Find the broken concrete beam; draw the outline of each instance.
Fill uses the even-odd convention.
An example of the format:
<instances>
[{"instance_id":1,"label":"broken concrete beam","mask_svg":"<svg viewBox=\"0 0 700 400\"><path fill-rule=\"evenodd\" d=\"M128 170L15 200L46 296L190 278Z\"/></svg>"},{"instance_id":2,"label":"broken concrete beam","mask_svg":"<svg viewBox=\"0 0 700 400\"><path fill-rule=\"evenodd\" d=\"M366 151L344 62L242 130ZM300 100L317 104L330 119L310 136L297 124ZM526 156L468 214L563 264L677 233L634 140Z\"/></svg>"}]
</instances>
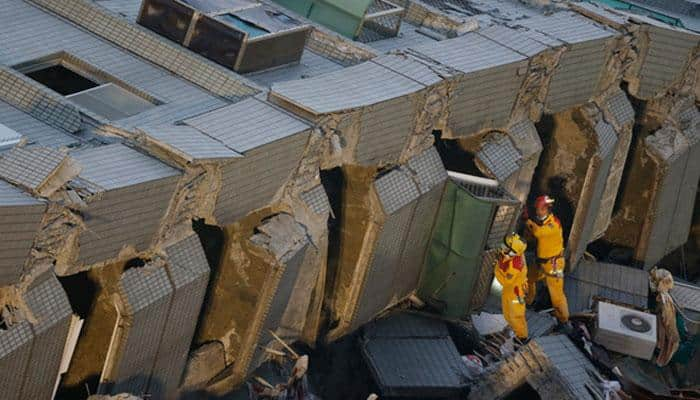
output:
<instances>
[{"instance_id":1,"label":"broken concrete beam","mask_svg":"<svg viewBox=\"0 0 700 400\"><path fill-rule=\"evenodd\" d=\"M224 356L224 348L221 342L214 341L202 345L190 353L184 373L183 378L182 387L186 389L203 387L219 373L226 368L226 362Z\"/></svg>"},{"instance_id":2,"label":"broken concrete beam","mask_svg":"<svg viewBox=\"0 0 700 400\"><path fill-rule=\"evenodd\" d=\"M68 369L62 378L58 394L76 397L86 394L86 384L92 394L97 392L99 381L99 377L102 372L110 345L110 340L118 318L116 309L114 305L114 295L117 291L120 277L125 265L121 262L92 269L71 278L76 280L79 291L71 290L72 286L68 286L69 292L73 306L84 320L83 326Z\"/></svg>"},{"instance_id":3,"label":"broken concrete beam","mask_svg":"<svg viewBox=\"0 0 700 400\"><path fill-rule=\"evenodd\" d=\"M617 198L632 139L632 130L635 118L635 112L624 92L617 90L602 98L597 103L603 114L606 121L613 126L618 138L612 162L603 194L600 202L598 214L596 215L591 239L594 240L603 237L611 222L613 211Z\"/></svg>"},{"instance_id":4,"label":"broken concrete beam","mask_svg":"<svg viewBox=\"0 0 700 400\"><path fill-rule=\"evenodd\" d=\"M592 381L586 370L595 368L590 362L575 346L567 337L560 335L536 338L513 354L502 361L485 370L483 374L474 380L468 399L472 400L487 399L504 399L523 385L529 384L541 397L563 399L584 399L595 400L586 388L586 384Z\"/></svg>"},{"instance_id":5,"label":"broken concrete beam","mask_svg":"<svg viewBox=\"0 0 700 400\"><path fill-rule=\"evenodd\" d=\"M676 101L671 104L665 100L649 105L639 120L640 131L635 142L635 156L629 168L627 184L623 189L619 213L614 216L612 226L605 238L615 245L634 249L634 261L648 269L652 267L664 257L687 241L690 229L691 217L700 173L698 163L700 159L698 134L700 115L692 101ZM656 107L667 107L676 103L670 113Z\"/></svg>"},{"instance_id":6,"label":"broken concrete beam","mask_svg":"<svg viewBox=\"0 0 700 400\"><path fill-rule=\"evenodd\" d=\"M19 283L33 243L34 239L39 233L44 212L47 208L45 202L34 198L28 194L0 179L0 230L13 237L7 237L0 241L0 287Z\"/></svg>"},{"instance_id":7,"label":"broken concrete beam","mask_svg":"<svg viewBox=\"0 0 700 400\"><path fill-rule=\"evenodd\" d=\"M540 162L539 171L536 181L536 190L538 194L548 194L557 200L555 211L563 223L569 262L569 268L574 268L576 263L580 259L593 237L593 228L598 212L599 205L603 196L618 140L614 128L602 119L597 108L589 103L586 107L573 109L553 115L551 119L541 125L542 133L548 140L548 144Z\"/></svg>"},{"instance_id":8,"label":"broken concrete beam","mask_svg":"<svg viewBox=\"0 0 700 400\"><path fill-rule=\"evenodd\" d=\"M25 314L21 320L13 324L6 321L8 327L1 330L0 334L2 374L0 381L0 397L10 399L48 399L52 397L54 386L59 375L59 370L68 333L72 311L64 290L52 272L47 272L35 279L29 286L23 296L23 301L26 307Z\"/></svg>"},{"instance_id":9,"label":"broken concrete beam","mask_svg":"<svg viewBox=\"0 0 700 400\"><path fill-rule=\"evenodd\" d=\"M80 178L102 189L102 194L88 203L87 209L82 212L86 228L80 234L78 240L79 252L77 259L67 265L58 266L57 271L62 275L75 273L89 265L119 258L124 259L130 258L119 254L127 248L131 248L131 258L138 252L149 248L153 240L181 175L180 171L145 155L122 144L114 144L74 151L71 155L82 167Z\"/></svg>"},{"instance_id":10,"label":"broken concrete beam","mask_svg":"<svg viewBox=\"0 0 700 400\"><path fill-rule=\"evenodd\" d=\"M575 263L582 258L588 245L595 239L594 228L601 204L604 199L610 173L614 161L615 151L618 145L618 138L613 126L601 119L594 125L595 138L597 142L597 152L591 163L581 190L581 196L576 206L576 212L567 243L569 254L569 262ZM609 187L609 191L617 191L618 187ZM618 170L622 167L618 165Z\"/></svg>"},{"instance_id":11,"label":"broken concrete beam","mask_svg":"<svg viewBox=\"0 0 700 400\"><path fill-rule=\"evenodd\" d=\"M522 156L512 140L507 136L498 132L494 132L485 136L483 140L479 141L479 148L475 155L475 161L481 170L490 177L496 180L500 183L506 181L519 170Z\"/></svg>"},{"instance_id":12,"label":"broken concrete beam","mask_svg":"<svg viewBox=\"0 0 700 400\"><path fill-rule=\"evenodd\" d=\"M226 228L224 254L213 283L213 294L203 311L202 324L196 340L200 343L215 341L222 343L227 366L233 366L225 381L225 386L229 387L240 383L270 355L265 349L279 349L279 345L270 332L274 332L290 343L301 337L305 322L294 319L307 317L307 310L311 308L317 309L309 300L321 301L322 296L314 293L320 268L326 265L319 259L325 256L325 251L316 247L305 226L296 221L292 215L286 212L275 213L268 209L251 215ZM304 309L300 312L289 312L290 309ZM306 304L306 308L299 306L300 302ZM301 288L302 280L306 286Z\"/></svg>"},{"instance_id":13,"label":"broken concrete beam","mask_svg":"<svg viewBox=\"0 0 700 400\"><path fill-rule=\"evenodd\" d=\"M662 129L645 140L648 152L656 171L657 189L653 194L650 211L647 215L642 230L642 235L635 257L647 268L653 267L661 258L687 241L691 222L689 217L692 213L700 172L700 159L698 129L697 123L691 130L681 132L672 128Z\"/></svg>"},{"instance_id":14,"label":"broken concrete beam","mask_svg":"<svg viewBox=\"0 0 700 400\"><path fill-rule=\"evenodd\" d=\"M394 169L375 179L373 171L347 170L348 184L345 189L341 241L348 244L341 252L332 301L333 317L339 324L328 334L331 340L354 330L371 319L385 308L395 304L417 288L428 243L446 178L446 173L436 150L432 148L410 160L405 166Z\"/></svg>"},{"instance_id":15,"label":"broken concrete beam","mask_svg":"<svg viewBox=\"0 0 700 400\"><path fill-rule=\"evenodd\" d=\"M564 287L571 313L582 313L593 309L594 304L597 300L602 299L641 309L647 309L648 283L648 274L642 270L620 265L582 260L574 271L567 274Z\"/></svg>"}]
</instances>

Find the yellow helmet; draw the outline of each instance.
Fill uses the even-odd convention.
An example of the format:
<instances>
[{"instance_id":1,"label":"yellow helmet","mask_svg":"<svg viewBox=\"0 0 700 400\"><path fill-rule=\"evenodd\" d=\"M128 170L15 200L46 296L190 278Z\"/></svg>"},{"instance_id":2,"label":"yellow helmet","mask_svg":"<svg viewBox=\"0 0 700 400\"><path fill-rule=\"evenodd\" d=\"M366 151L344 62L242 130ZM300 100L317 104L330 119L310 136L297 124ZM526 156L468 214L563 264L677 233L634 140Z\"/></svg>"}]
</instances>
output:
<instances>
[{"instance_id":1,"label":"yellow helmet","mask_svg":"<svg viewBox=\"0 0 700 400\"><path fill-rule=\"evenodd\" d=\"M527 244L521 239L519 235L515 233L511 233L504 237L504 253L514 253L510 255L520 255L524 254L524 253L527 248Z\"/></svg>"}]
</instances>

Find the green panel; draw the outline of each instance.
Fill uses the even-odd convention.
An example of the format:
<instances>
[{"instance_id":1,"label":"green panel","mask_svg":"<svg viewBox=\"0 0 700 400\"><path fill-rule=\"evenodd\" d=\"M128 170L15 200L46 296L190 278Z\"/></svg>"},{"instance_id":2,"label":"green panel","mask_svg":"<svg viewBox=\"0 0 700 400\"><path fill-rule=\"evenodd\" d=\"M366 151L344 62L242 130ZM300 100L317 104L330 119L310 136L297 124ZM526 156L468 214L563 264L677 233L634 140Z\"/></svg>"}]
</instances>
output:
<instances>
[{"instance_id":1,"label":"green panel","mask_svg":"<svg viewBox=\"0 0 700 400\"><path fill-rule=\"evenodd\" d=\"M272 0L276 3L305 17L309 17L308 16L314 0Z\"/></svg>"},{"instance_id":2,"label":"green panel","mask_svg":"<svg viewBox=\"0 0 700 400\"><path fill-rule=\"evenodd\" d=\"M311 9L309 16L310 19L325 26L338 33L349 38L354 38L355 34L358 30L362 20L361 18L357 18L341 9L335 7L324 3L315 2Z\"/></svg>"},{"instance_id":3,"label":"green panel","mask_svg":"<svg viewBox=\"0 0 700 400\"><path fill-rule=\"evenodd\" d=\"M445 305L444 314L450 317L461 318L468 314L474 285L479 274L481 263L481 256L492 221L495 205L476 198L456 184L449 180L441 203L429 250L427 255L418 295L428 302L438 302Z\"/></svg>"},{"instance_id":4,"label":"green panel","mask_svg":"<svg viewBox=\"0 0 700 400\"><path fill-rule=\"evenodd\" d=\"M316 6L326 5L337 8L350 16L361 19L365 16L367 10L372 2L372 0L315 0Z\"/></svg>"},{"instance_id":5,"label":"green panel","mask_svg":"<svg viewBox=\"0 0 700 400\"><path fill-rule=\"evenodd\" d=\"M272 0L277 3L337 32L349 38L354 38L361 25L368 8L373 0Z\"/></svg>"}]
</instances>

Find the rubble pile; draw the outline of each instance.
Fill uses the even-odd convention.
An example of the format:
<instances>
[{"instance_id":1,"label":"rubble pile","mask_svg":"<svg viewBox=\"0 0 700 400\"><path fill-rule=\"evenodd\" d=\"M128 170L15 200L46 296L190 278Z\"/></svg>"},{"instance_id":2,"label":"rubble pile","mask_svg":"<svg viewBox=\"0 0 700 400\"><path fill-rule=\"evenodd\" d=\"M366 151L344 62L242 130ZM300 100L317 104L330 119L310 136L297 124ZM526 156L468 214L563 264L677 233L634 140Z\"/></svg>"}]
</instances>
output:
<instances>
[{"instance_id":1,"label":"rubble pile","mask_svg":"<svg viewBox=\"0 0 700 400\"><path fill-rule=\"evenodd\" d=\"M347 398L317 381L334 344L352 342L347 355L368 378L352 392L377 397L505 398L535 393L544 398L681 398L696 395L700 309L698 279L698 181L700 177L700 37L692 10L647 4L641 12L607 8L588 1L450 0L297 1L279 0L0 0L0 253L0 399L138 398L167 399L230 396L235 389L255 398ZM494 267L506 235L521 229L531 199L544 194L554 197L563 228L566 265L564 287L573 324L558 324L541 298L526 310L530 341L512 338L500 314L501 287L494 280Z\"/></svg>"}]
</instances>

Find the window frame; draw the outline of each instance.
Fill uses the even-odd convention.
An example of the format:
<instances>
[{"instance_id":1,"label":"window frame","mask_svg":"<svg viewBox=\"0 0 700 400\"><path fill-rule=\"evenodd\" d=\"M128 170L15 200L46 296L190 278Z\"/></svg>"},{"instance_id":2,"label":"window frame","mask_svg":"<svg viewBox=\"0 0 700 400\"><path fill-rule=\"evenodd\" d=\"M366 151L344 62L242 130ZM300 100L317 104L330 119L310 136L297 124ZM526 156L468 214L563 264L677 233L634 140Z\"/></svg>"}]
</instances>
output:
<instances>
[{"instance_id":1,"label":"window frame","mask_svg":"<svg viewBox=\"0 0 700 400\"><path fill-rule=\"evenodd\" d=\"M108 116L102 115L76 102L71 102L71 97L89 91L98 89L111 84L121 89L127 93L135 97L153 105L137 113L129 115L127 118L143 113L166 103L147 92L138 89L132 86L101 69L92 65L76 56L64 51L60 51L17 64L11 67L16 71L22 74L29 79L46 88L53 91L51 87L28 76L27 74L39 71L56 66L60 66L82 77L95 83L95 87L83 90L67 95L57 94L69 101L83 112L86 111L104 118L111 120Z\"/></svg>"}]
</instances>

